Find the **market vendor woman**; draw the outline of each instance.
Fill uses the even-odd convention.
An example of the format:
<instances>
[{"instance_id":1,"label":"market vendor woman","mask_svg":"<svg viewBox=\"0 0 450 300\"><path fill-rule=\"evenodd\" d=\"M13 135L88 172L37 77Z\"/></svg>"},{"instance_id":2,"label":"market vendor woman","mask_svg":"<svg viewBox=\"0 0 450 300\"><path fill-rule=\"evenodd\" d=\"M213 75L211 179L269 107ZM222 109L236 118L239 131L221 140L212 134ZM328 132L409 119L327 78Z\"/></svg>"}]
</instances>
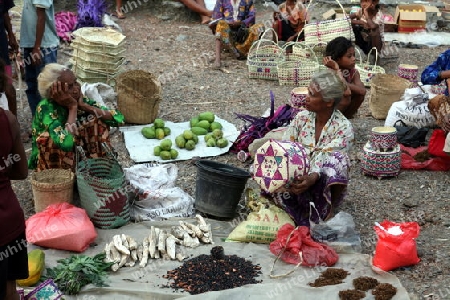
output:
<instances>
[{"instance_id":1,"label":"market vendor woman","mask_svg":"<svg viewBox=\"0 0 450 300\"><path fill-rule=\"evenodd\" d=\"M81 146L88 158L102 157L106 155L105 151L102 147L102 142L110 146L109 135L109 126L117 126L124 122L124 116L115 110L100 106L94 101L84 98L81 92L81 88L73 72L63 65L57 64L47 64L38 77L38 89L43 98L38 105L32 124L32 152L27 167L40 171L45 169L58 168L75 170L75 146Z\"/></svg>"},{"instance_id":2,"label":"market vendor woman","mask_svg":"<svg viewBox=\"0 0 450 300\"><path fill-rule=\"evenodd\" d=\"M297 178L289 184L283 187L278 191L269 195L277 205L284 209L295 222L297 226L309 226L311 221L316 222L330 218L335 208L343 201L346 191L348 182L349 162L348 152L354 141L354 131L351 123L337 108L347 87L345 81L339 71L329 70L324 70L314 75L308 88L308 94L306 98L306 110L299 112L286 130L283 139L299 143L306 150L310 164L310 173ZM310 207L310 203L314 203L314 207Z\"/></svg>"}]
</instances>

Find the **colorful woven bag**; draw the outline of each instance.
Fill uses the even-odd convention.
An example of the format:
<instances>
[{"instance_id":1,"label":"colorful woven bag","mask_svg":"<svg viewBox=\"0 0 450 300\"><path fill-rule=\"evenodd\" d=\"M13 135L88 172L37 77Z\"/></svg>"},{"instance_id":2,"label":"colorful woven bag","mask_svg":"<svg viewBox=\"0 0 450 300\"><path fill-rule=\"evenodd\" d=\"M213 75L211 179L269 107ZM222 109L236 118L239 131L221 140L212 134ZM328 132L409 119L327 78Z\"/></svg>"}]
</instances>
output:
<instances>
[{"instance_id":1,"label":"colorful woven bag","mask_svg":"<svg viewBox=\"0 0 450 300\"><path fill-rule=\"evenodd\" d=\"M84 208L95 226L101 229L119 228L129 222L130 216L127 184L123 170L115 158L84 158L80 160L77 158L77 186L80 197L81 207ZM77 154L82 151L81 147L77 147Z\"/></svg>"},{"instance_id":2,"label":"colorful woven bag","mask_svg":"<svg viewBox=\"0 0 450 300\"><path fill-rule=\"evenodd\" d=\"M274 140L270 139L265 143L256 151L253 166L253 178L260 186L263 190L270 193L275 192L282 187L290 182L295 178L309 173L310 166L309 162L309 158L306 151L302 145L294 142Z\"/></svg>"}]
</instances>

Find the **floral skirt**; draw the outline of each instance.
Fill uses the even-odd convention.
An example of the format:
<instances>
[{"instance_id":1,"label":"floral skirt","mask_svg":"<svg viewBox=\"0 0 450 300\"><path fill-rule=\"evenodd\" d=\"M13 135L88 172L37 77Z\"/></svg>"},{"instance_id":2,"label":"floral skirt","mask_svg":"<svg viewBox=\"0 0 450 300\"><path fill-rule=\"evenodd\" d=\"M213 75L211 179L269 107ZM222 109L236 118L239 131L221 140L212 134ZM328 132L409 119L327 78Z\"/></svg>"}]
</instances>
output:
<instances>
[{"instance_id":1,"label":"floral skirt","mask_svg":"<svg viewBox=\"0 0 450 300\"><path fill-rule=\"evenodd\" d=\"M220 20L216 27L216 38L220 40L224 46L230 50L238 57L246 57L253 43L258 40L260 36L264 30L264 24L256 24L247 29L248 33L245 39L242 43L235 42L233 31L229 25L226 21Z\"/></svg>"},{"instance_id":2,"label":"floral skirt","mask_svg":"<svg viewBox=\"0 0 450 300\"><path fill-rule=\"evenodd\" d=\"M105 125L100 119L96 118L94 120L84 123L78 127L78 134L75 138L75 144L82 147L87 158L96 158L106 156L106 153L101 144L104 143L111 148L109 137L109 126ZM50 137L48 132L44 132L37 138L36 142L39 152L36 171L55 168L68 169L75 171L76 165L75 156L75 149L72 151L66 152L60 149L53 141Z\"/></svg>"},{"instance_id":3,"label":"floral skirt","mask_svg":"<svg viewBox=\"0 0 450 300\"><path fill-rule=\"evenodd\" d=\"M324 162L319 180L307 191L301 194L283 193L273 193L265 196L272 198L276 205L280 207L287 212L298 226L310 226L310 222L318 223L321 220L325 220L330 217L333 208L341 204L346 194L349 175L348 177L350 163L347 155L340 152L335 152L330 154L328 160ZM335 189L334 198L332 196L332 189Z\"/></svg>"}]
</instances>

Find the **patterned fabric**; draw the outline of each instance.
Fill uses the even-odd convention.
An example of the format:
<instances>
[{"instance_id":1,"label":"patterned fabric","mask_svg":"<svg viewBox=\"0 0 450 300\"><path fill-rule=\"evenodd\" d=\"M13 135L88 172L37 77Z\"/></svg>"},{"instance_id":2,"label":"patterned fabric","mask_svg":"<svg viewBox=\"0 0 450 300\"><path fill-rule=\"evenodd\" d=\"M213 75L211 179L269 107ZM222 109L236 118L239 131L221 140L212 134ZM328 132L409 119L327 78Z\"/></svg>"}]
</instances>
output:
<instances>
[{"instance_id":1,"label":"patterned fabric","mask_svg":"<svg viewBox=\"0 0 450 300\"><path fill-rule=\"evenodd\" d=\"M234 40L229 24L225 21L222 20L217 23L216 29L216 38L220 40L223 46L229 49L237 57L246 57L249 51L252 44L259 38L260 34L264 31L264 26L261 24L257 24L252 26L247 30L249 30L248 35L244 42L240 44Z\"/></svg>"},{"instance_id":2,"label":"patterned fabric","mask_svg":"<svg viewBox=\"0 0 450 300\"><path fill-rule=\"evenodd\" d=\"M86 153L87 157L103 157L105 154L101 146L102 141L109 144L109 126L116 126L124 122L124 117L120 112L99 106L96 102L85 98L84 102L91 106L95 106L111 113L113 120L102 120L79 110L76 125L79 134L75 137L65 129L65 124L68 117L68 112L66 108L61 106L50 100L44 99L38 105L32 125L32 152L28 164L28 168L40 170L51 168L55 168L74 169L74 145L82 146Z\"/></svg>"},{"instance_id":3,"label":"patterned fabric","mask_svg":"<svg viewBox=\"0 0 450 300\"><path fill-rule=\"evenodd\" d=\"M234 11L232 2L233 0L217 0L212 16L213 19L222 19L229 23L236 21L233 17L234 17ZM239 20L245 23L246 27L250 27L251 25L255 24L255 19L256 11L254 5L253 0L240 0L239 7L239 12L237 16L237 20Z\"/></svg>"},{"instance_id":4,"label":"patterned fabric","mask_svg":"<svg viewBox=\"0 0 450 300\"><path fill-rule=\"evenodd\" d=\"M310 222L318 223L321 220L326 220L330 215L333 208L339 206L342 202L346 194L348 179L348 172L350 164L348 157L344 152L331 152L322 163L321 175L318 181L307 191L301 194L297 195L290 193L274 193L270 195L274 202L291 216L297 226L310 226ZM334 195L332 200L332 189L337 189Z\"/></svg>"},{"instance_id":5,"label":"patterned fabric","mask_svg":"<svg viewBox=\"0 0 450 300\"><path fill-rule=\"evenodd\" d=\"M430 84L435 85L440 83L444 81L447 86L445 90L445 95L449 96L448 86L446 80L443 80L439 77L439 72L443 71L450 70L450 48L444 52L440 54L436 60L431 64L425 68L421 75L421 82L424 84Z\"/></svg>"},{"instance_id":6,"label":"patterned fabric","mask_svg":"<svg viewBox=\"0 0 450 300\"><path fill-rule=\"evenodd\" d=\"M346 153L349 151L354 141L354 133L352 125L349 120L345 118L341 111L335 110L323 129L317 145L315 141L315 124L316 114L306 110L305 111L299 112L286 131L282 140L289 140L301 143L305 148L310 158L311 172L316 172L320 173L323 166L327 161L330 154L336 151L340 151Z\"/></svg>"},{"instance_id":7,"label":"patterned fabric","mask_svg":"<svg viewBox=\"0 0 450 300\"><path fill-rule=\"evenodd\" d=\"M305 150L300 144L292 142L272 140L269 140L259 147L255 155L254 163L253 165L254 173L253 177L265 192L274 192L289 183L294 178L308 174L309 170L309 158Z\"/></svg>"},{"instance_id":8,"label":"patterned fabric","mask_svg":"<svg viewBox=\"0 0 450 300\"><path fill-rule=\"evenodd\" d=\"M283 193L274 193L270 194L262 192L263 195L272 199L275 203L286 211L293 219L297 226L310 226L310 221L318 223L319 219L324 220L329 217L333 207L337 206L343 201L347 189L350 161L347 153L353 144L354 138L353 128L350 122L336 109L322 130L318 143L315 142L315 126L316 114L306 110L298 113L285 132L283 139L300 143L305 149L310 159L310 172L316 172L320 174L319 180L307 191L301 194Z\"/></svg>"}]
</instances>

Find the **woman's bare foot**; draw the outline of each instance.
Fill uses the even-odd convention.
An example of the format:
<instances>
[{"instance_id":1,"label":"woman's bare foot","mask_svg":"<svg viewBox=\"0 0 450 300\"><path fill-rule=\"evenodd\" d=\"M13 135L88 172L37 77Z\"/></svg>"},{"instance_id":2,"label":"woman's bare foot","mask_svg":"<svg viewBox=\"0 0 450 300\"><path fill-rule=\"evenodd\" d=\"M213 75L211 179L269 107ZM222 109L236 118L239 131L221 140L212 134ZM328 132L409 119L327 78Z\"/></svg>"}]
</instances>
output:
<instances>
[{"instance_id":1,"label":"woman's bare foot","mask_svg":"<svg viewBox=\"0 0 450 300\"><path fill-rule=\"evenodd\" d=\"M211 21L211 17L202 15L200 16L201 18L201 23L202 25L206 25Z\"/></svg>"}]
</instances>

